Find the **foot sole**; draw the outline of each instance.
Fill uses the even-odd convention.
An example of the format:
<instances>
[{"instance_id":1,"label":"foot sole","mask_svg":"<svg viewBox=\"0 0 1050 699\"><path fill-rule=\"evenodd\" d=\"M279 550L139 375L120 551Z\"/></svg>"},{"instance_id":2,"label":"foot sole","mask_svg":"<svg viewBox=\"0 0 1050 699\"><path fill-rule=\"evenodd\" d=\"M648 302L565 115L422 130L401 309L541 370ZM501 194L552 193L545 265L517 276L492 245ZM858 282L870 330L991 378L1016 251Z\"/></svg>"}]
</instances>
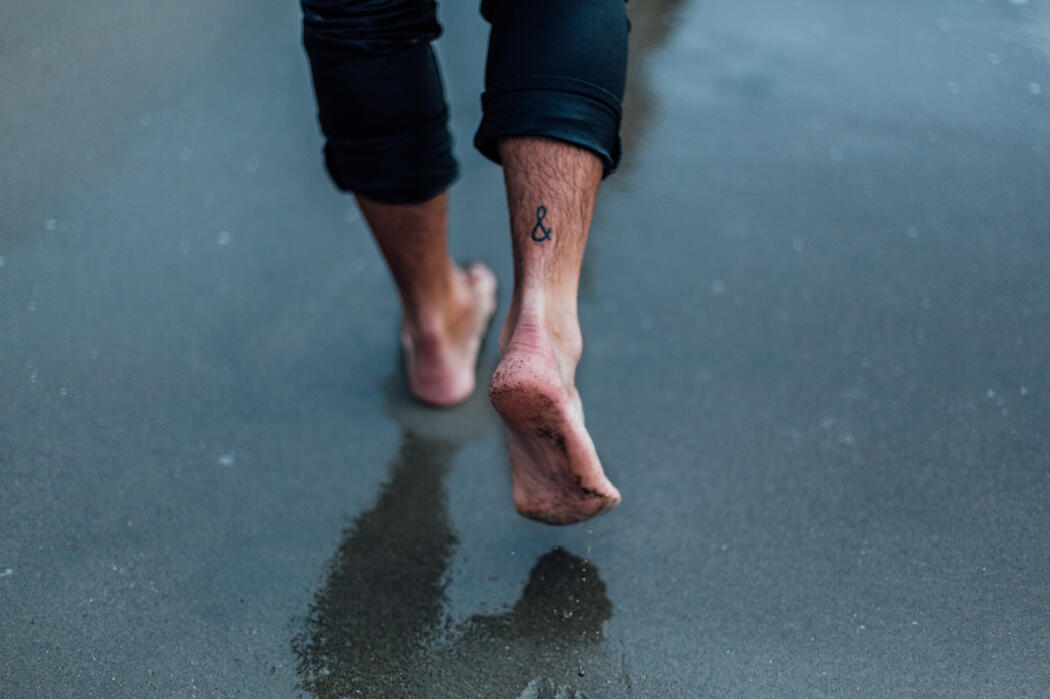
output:
<instances>
[{"instance_id":1,"label":"foot sole","mask_svg":"<svg viewBox=\"0 0 1050 699\"><path fill-rule=\"evenodd\" d=\"M513 341L490 383L490 397L494 406L503 419L511 464L514 502L517 510L526 517L551 524L564 525L585 520L611 509L621 502L620 493L605 476L592 441L585 427L578 397L565 389L552 369L552 363L526 351L516 351Z\"/></svg>"}]
</instances>

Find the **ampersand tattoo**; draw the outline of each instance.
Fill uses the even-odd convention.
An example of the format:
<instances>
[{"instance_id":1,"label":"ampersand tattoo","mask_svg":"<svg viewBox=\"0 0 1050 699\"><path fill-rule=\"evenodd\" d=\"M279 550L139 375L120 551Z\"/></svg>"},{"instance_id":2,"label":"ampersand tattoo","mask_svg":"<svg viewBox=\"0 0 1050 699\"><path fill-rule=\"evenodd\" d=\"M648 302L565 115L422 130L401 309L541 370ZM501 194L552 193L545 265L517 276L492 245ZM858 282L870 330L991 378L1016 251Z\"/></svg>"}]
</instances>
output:
<instances>
[{"instance_id":1,"label":"ampersand tattoo","mask_svg":"<svg viewBox=\"0 0 1050 699\"><path fill-rule=\"evenodd\" d=\"M531 237L534 242L542 242L551 239L552 229L543 225L543 221L546 217L547 211L546 207L542 205L537 208L536 214L537 220L535 225L531 232Z\"/></svg>"}]
</instances>

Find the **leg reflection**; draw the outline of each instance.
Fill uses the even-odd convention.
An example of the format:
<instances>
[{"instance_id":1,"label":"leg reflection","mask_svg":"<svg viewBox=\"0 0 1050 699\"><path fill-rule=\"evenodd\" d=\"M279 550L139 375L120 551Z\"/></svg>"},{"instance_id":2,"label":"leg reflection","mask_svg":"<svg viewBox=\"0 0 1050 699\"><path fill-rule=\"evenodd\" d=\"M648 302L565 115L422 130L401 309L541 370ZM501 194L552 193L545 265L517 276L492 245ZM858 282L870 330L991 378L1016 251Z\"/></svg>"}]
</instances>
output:
<instances>
[{"instance_id":1,"label":"leg reflection","mask_svg":"<svg viewBox=\"0 0 1050 699\"><path fill-rule=\"evenodd\" d=\"M458 629L458 634L451 644L435 653L433 681L441 683L443 696L544 697L549 687L551 697L587 696L583 692L594 692L594 696L618 695L619 672L614 679L614 662L604 650L602 624L612 616L612 605L606 593L606 587L593 564L557 547L536 561L521 597L511 609L503 614L472 617Z\"/></svg>"},{"instance_id":2,"label":"leg reflection","mask_svg":"<svg viewBox=\"0 0 1050 699\"><path fill-rule=\"evenodd\" d=\"M531 570L530 577L521 597L509 612L496 616L473 616L468 623L464 641L481 636L574 645L596 643L603 641L602 624L612 616L612 605L606 594L606 587L594 565L556 546L552 551L541 557Z\"/></svg>"},{"instance_id":3,"label":"leg reflection","mask_svg":"<svg viewBox=\"0 0 1050 699\"><path fill-rule=\"evenodd\" d=\"M612 616L612 606L595 565L558 548L539 558L519 599L507 612L494 615L476 615L452 627L446 608L448 569L457 541L449 518L444 481L459 445L406 430L375 505L352 521L333 559L324 585L316 594L302 632L291 642L298 659L299 689L319 697L390 697L517 696L528 686L525 696L544 696L543 688L570 687L608 697L614 664L603 649L602 624Z\"/></svg>"},{"instance_id":4,"label":"leg reflection","mask_svg":"<svg viewBox=\"0 0 1050 699\"><path fill-rule=\"evenodd\" d=\"M299 663L300 689L321 696L397 696L417 696L420 656L444 619L446 572L456 541L449 519L443 481L457 445L404 432L400 451L391 463L391 475L373 508L360 515L344 533L344 538L332 562L326 583L316 596L303 632L292 641Z\"/></svg>"}]
</instances>

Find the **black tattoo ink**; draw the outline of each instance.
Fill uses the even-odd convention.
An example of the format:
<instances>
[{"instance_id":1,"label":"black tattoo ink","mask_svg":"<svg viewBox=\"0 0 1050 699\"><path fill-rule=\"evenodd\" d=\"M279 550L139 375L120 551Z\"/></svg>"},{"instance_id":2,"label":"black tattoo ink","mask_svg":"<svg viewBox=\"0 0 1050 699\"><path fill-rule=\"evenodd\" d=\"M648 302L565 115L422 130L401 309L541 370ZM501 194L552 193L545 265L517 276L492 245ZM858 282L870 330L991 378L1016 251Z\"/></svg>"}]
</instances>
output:
<instances>
[{"instance_id":1,"label":"black tattoo ink","mask_svg":"<svg viewBox=\"0 0 1050 699\"><path fill-rule=\"evenodd\" d=\"M541 205L536 210L537 221L531 232L531 237L534 242L542 242L551 239L552 228L545 227L542 223L546 216L547 210L545 206Z\"/></svg>"}]
</instances>

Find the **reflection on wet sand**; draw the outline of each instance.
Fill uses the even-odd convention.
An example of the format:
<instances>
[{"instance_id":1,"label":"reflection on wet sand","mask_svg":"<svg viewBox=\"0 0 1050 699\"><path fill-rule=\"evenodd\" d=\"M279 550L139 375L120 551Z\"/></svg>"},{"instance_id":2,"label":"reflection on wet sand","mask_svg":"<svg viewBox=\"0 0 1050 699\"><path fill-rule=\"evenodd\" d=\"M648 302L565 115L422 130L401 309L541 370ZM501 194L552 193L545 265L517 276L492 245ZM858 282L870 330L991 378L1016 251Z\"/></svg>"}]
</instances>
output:
<instances>
[{"instance_id":1,"label":"reflection on wet sand","mask_svg":"<svg viewBox=\"0 0 1050 699\"><path fill-rule=\"evenodd\" d=\"M418 662L417 657L439 627L443 612L445 574L456 540L448 518L443 480L455 449L454 445L404 432L400 450L392 462L391 475L373 508L359 516L347 530L333 561L324 587L316 595L304 632L292 642L299 658L300 687L319 696L337 696L402 687L401 674Z\"/></svg>"},{"instance_id":2,"label":"reflection on wet sand","mask_svg":"<svg viewBox=\"0 0 1050 699\"><path fill-rule=\"evenodd\" d=\"M574 697L577 690L590 691L601 686L600 696L608 696L608 678L594 668L606 668L612 665L603 647L602 624L612 616L612 605L606 594L606 586L591 563L557 547L540 558L534 566L520 598L507 613L491 616L475 615L458 628L455 641L435 654L441 659L432 678L438 682L445 680L441 673L455 668L444 687L452 693L447 696L507 696L509 687L516 693L528 687L521 697L544 697L546 687L552 697Z\"/></svg>"},{"instance_id":3,"label":"reflection on wet sand","mask_svg":"<svg viewBox=\"0 0 1050 699\"><path fill-rule=\"evenodd\" d=\"M400 449L391 464L391 474L372 509L360 515L346 531L323 586L313 601L304 629L291 643L298 658L299 688L317 696L505 696L526 690L522 696L545 696L544 689L560 688L566 697L602 681L597 672L586 676L591 665L609 666L602 653L602 623L612 616L612 606L595 566L557 547L536 561L521 597L508 612L493 616L477 615L454 627L445 610L447 571L457 541L448 516L443 480L458 446L405 431Z\"/></svg>"}]
</instances>

